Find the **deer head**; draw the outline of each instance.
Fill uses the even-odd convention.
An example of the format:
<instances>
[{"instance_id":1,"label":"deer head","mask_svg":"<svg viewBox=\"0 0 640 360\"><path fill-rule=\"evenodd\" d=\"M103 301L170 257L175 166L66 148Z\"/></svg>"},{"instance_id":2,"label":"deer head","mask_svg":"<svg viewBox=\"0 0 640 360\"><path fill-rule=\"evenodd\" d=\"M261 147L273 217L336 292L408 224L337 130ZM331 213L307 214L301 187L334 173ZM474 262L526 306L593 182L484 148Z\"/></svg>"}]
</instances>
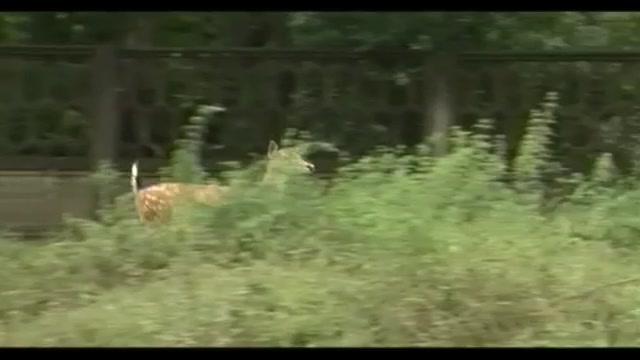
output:
<instances>
[{"instance_id":1,"label":"deer head","mask_svg":"<svg viewBox=\"0 0 640 360\"><path fill-rule=\"evenodd\" d=\"M281 185L286 181L289 176L294 175L311 173L315 170L315 166L311 163L304 160L298 147L279 148L276 142L272 140L269 143L267 151L267 160L266 171L263 179L263 183Z\"/></svg>"}]
</instances>

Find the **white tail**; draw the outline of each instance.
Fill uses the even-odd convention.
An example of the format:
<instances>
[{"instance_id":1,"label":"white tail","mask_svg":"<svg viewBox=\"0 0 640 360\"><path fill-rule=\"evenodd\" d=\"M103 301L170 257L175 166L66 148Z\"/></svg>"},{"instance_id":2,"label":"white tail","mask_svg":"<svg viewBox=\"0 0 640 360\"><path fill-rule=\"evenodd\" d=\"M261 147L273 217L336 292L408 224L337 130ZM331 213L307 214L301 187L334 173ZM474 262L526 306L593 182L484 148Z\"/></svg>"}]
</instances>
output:
<instances>
[{"instance_id":1,"label":"white tail","mask_svg":"<svg viewBox=\"0 0 640 360\"><path fill-rule=\"evenodd\" d=\"M174 182L157 184L143 189L140 188L140 180L137 162L133 162L131 169L131 185L135 198L138 215L141 221L165 221L169 219L172 207L179 196L184 196L201 203L213 204L221 202L230 189L229 187L212 184L208 185L188 184ZM267 154L267 168L262 183L282 185L289 174L296 173L309 173L314 171L314 165L304 160L297 148L289 148L279 149L276 142L270 141Z\"/></svg>"},{"instance_id":2,"label":"white tail","mask_svg":"<svg viewBox=\"0 0 640 360\"><path fill-rule=\"evenodd\" d=\"M136 161L132 164L131 171L131 182L132 190L134 194L137 194L140 183L138 172L138 168L137 161Z\"/></svg>"}]
</instances>

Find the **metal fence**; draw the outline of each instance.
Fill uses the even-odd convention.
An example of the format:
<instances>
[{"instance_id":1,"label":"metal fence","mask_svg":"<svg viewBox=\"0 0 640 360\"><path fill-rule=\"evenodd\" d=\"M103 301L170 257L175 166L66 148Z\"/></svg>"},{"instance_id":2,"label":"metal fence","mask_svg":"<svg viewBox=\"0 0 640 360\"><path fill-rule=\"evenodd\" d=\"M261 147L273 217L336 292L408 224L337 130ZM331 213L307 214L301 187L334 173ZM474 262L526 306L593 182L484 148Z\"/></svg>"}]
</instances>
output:
<instances>
[{"instance_id":1,"label":"metal fence","mask_svg":"<svg viewBox=\"0 0 640 360\"><path fill-rule=\"evenodd\" d=\"M582 171L600 151L613 152L622 165L630 159L630 149L639 134L637 98L640 93L640 51L490 52L470 52L454 54L437 54L421 51L328 51L257 49L114 48L108 47L0 46L0 171L88 171L100 160L108 160L124 170L134 158L140 159L143 170L154 171L165 163L180 129L197 104L221 104L230 110L210 120L203 157L208 168L214 169L221 160L243 160L251 153L262 153L269 139L279 139L288 126L309 131L315 139L330 142L357 155L378 145L417 144L430 134L443 131L453 124L468 126L480 118L494 118L497 132L505 135L511 154L525 131L529 111L539 105L547 91L556 91L560 96L555 149L564 162Z\"/></svg>"}]
</instances>

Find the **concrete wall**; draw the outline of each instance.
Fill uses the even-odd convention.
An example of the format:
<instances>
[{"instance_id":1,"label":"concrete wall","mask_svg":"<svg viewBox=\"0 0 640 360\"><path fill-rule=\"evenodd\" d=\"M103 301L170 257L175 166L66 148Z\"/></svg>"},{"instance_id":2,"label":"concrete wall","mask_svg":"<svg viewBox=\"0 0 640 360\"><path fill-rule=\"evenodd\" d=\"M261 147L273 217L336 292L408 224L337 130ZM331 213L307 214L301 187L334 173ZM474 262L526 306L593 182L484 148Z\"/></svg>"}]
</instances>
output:
<instances>
[{"instance_id":1,"label":"concrete wall","mask_svg":"<svg viewBox=\"0 0 640 360\"><path fill-rule=\"evenodd\" d=\"M91 215L94 200L91 194L91 184L87 179L88 172L59 172L15 171L0 171L0 226L35 228L44 228L58 224L65 213L78 217L87 217ZM118 183L118 189L123 193L129 191L129 180L123 177ZM145 177L145 184L152 184L157 182L159 178Z\"/></svg>"}]
</instances>

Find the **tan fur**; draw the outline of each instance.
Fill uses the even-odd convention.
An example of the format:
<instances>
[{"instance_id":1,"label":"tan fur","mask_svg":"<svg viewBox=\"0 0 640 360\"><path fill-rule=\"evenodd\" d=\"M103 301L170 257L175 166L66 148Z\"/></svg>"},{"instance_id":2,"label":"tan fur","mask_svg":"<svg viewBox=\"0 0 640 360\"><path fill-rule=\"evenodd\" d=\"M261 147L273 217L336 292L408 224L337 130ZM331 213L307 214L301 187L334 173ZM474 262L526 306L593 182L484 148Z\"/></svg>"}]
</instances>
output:
<instances>
[{"instance_id":1,"label":"tan fur","mask_svg":"<svg viewBox=\"0 0 640 360\"><path fill-rule=\"evenodd\" d=\"M315 170L315 166L311 163L304 160L300 153L299 149L295 147L284 148L280 149L275 141L271 140L269 143L267 154L267 164L265 174L262 181L264 183L282 186L286 180L290 175L313 172Z\"/></svg>"},{"instance_id":2,"label":"tan fur","mask_svg":"<svg viewBox=\"0 0 640 360\"><path fill-rule=\"evenodd\" d=\"M207 185L176 183L162 183L139 190L137 184L138 174L137 163L133 162L131 172L131 182L132 190L136 198L136 207L140 220L146 222L160 221L165 223L170 217L171 211L178 197L183 196L200 203L209 204L215 204L221 202L226 194L230 191L230 187L213 184ZM270 141L267 154L267 167L262 183L279 186L283 186L287 176L294 173L308 173L314 171L314 165L304 160L296 148L289 148L279 149L277 143Z\"/></svg>"},{"instance_id":3,"label":"tan fur","mask_svg":"<svg viewBox=\"0 0 640 360\"><path fill-rule=\"evenodd\" d=\"M178 183L161 183L144 189L138 192L136 196L136 205L139 217L142 221L167 221L171 215L171 210L179 196L184 196L196 202L206 204L214 204L222 200L224 194L228 191L228 187L211 184L211 185L188 184Z\"/></svg>"}]
</instances>

